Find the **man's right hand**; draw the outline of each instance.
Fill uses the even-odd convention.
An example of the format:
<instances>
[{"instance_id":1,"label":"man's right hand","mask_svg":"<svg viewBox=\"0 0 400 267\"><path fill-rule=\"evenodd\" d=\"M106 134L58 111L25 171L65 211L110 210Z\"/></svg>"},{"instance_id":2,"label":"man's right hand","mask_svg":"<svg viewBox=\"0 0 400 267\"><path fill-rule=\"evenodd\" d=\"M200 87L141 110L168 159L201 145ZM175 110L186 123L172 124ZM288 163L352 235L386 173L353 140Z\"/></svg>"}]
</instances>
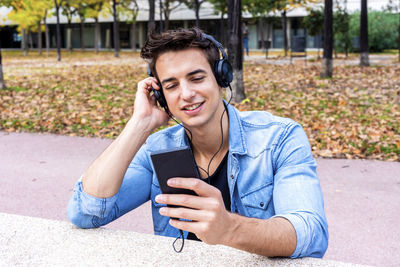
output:
<instances>
[{"instance_id":1,"label":"man's right hand","mask_svg":"<svg viewBox=\"0 0 400 267\"><path fill-rule=\"evenodd\" d=\"M168 123L169 117L166 112L160 109L157 105L156 100L154 95L151 95L151 88L154 88L156 90L160 90L160 87L157 83L157 79L153 77L149 77L137 83L138 85L134 105L134 110L133 115L131 119L136 123L133 124L141 125L145 130L150 132L159 127Z\"/></svg>"}]
</instances>

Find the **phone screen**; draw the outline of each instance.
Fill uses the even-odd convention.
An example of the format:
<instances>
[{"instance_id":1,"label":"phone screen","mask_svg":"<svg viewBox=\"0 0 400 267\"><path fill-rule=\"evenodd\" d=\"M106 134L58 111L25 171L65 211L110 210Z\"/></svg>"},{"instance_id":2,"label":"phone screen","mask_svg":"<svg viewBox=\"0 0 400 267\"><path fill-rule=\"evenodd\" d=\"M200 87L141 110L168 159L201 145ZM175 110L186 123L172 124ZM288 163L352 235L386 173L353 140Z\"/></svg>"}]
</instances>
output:
<instances>
[{"instance_id":1,"label":"phone screen","mask_svg":"<svg viewBox=\"0 0 400 267\"><path fill-rule=\"evenodd\" d=\"M167 180L173 177L194 178L200 178L194 159L191 149L187 146L176 148L175 149L163 150L151 153L151 158L160 186L161 190L163 194L182 194L197 195L194 191L186 189L177 188L169 187L167 184Z\"/></svg>"}]
</instances>

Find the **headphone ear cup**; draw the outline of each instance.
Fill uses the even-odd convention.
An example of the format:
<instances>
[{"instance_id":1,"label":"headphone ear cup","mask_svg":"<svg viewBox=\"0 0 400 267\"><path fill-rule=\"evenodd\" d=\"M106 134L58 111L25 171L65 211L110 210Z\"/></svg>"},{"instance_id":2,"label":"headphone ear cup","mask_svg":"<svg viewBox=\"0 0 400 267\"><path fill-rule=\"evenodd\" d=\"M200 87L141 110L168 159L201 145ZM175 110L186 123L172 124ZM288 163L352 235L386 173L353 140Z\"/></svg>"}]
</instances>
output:
<instances>
[{"instance_id":1,"label":"headphone ear cup","mask_svg":"<svg viewBox=\"0 0 400 267\"><path fill-rule=\"evenodd\" d=\"M214 69L214 74L216 78L217 82L221 87L225 88L229 86L233 79L233 73L231 64L225 59L221 59L216 62Z\"/></svg>"},{"instance_id":2,"label":"headphone ear cup","mask_svg":"<svg viewBox=\"0 0 400 267\"><path fill-rule=\"evenodd\" d=\"M155 90L153 87L152 89L153 93L156 99L156 100L163 109L168 112L169 111L167 103L165 97L163 93L162 88L159 89L161 90Z\"/></svg>"}]
</instances>

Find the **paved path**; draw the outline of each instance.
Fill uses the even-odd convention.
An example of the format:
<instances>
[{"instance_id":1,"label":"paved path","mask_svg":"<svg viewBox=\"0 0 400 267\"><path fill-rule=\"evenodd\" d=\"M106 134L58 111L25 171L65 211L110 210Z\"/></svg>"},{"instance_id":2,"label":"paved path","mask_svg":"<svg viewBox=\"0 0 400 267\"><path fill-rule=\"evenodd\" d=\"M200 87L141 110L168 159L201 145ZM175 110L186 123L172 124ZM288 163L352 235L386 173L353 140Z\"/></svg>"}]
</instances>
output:
<instances>
[{"instance_id":1,"label":"paved path","mask_svg":"<svg viewBox=\"0 0 400 267\"><path fill-rule=\"evenodd\" d=\"M400 229L397 225L400 221L400 162L382 162L378 161L318 159L318 171L324 195L326 212L329 224L330 242L325 258L333 260L379 266L400 266ZM110 144L111 140L94 138L72 137L46 134L8 133L0 131L0 212L18 214L53 219L66 220L66 205L72 193L73 184L95 158ZM128 230L147 233L152 233L151 211L148 202L134 211L107 226L111 228Z\"/></svg>"}]
</instances>

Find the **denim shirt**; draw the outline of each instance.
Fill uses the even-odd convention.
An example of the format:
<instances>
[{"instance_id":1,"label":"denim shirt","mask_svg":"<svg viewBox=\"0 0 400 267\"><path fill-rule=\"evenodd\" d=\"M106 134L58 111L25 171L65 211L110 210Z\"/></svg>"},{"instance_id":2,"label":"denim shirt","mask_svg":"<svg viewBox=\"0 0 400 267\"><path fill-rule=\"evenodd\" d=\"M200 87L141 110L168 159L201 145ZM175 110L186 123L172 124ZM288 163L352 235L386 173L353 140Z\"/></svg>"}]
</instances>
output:
<instances>
[{"instance_id":1,"label":"denim shirt","mask_svg":"<svg viewBox=\"0 0 400 267\"><path fill-rule=\"evenodd\" d=\"M319 180L316 173L316 163L313 157L308 140L301 126L290 119L274 116L267 112L261 111L240 112L228 104L229 124L229 147L227 177L231 200L231 211L244 216L265 219L276 217L283 217L290 221L296 231L297 239L297 246L291 257L295 258L308 256L315 257L323 257L328 245L328 228L324 210L324 205ZM83 191L80 178L75 185L73 194L68 205L68 216L71 222L81 228L92 228L104 225L114 220L151 199L154 233L162 236L179 237L179 231L168 223L169 217L159 215L159 208L166 205L155 202L155 198L161 191L150 157L150 153L158 150L188 145L188 141L183 128L177 125L151 135L137 153L130 164L127 170L119 192L114 196L107 198L97 198L89 195Z\"/></svg>"}]
</instances>

